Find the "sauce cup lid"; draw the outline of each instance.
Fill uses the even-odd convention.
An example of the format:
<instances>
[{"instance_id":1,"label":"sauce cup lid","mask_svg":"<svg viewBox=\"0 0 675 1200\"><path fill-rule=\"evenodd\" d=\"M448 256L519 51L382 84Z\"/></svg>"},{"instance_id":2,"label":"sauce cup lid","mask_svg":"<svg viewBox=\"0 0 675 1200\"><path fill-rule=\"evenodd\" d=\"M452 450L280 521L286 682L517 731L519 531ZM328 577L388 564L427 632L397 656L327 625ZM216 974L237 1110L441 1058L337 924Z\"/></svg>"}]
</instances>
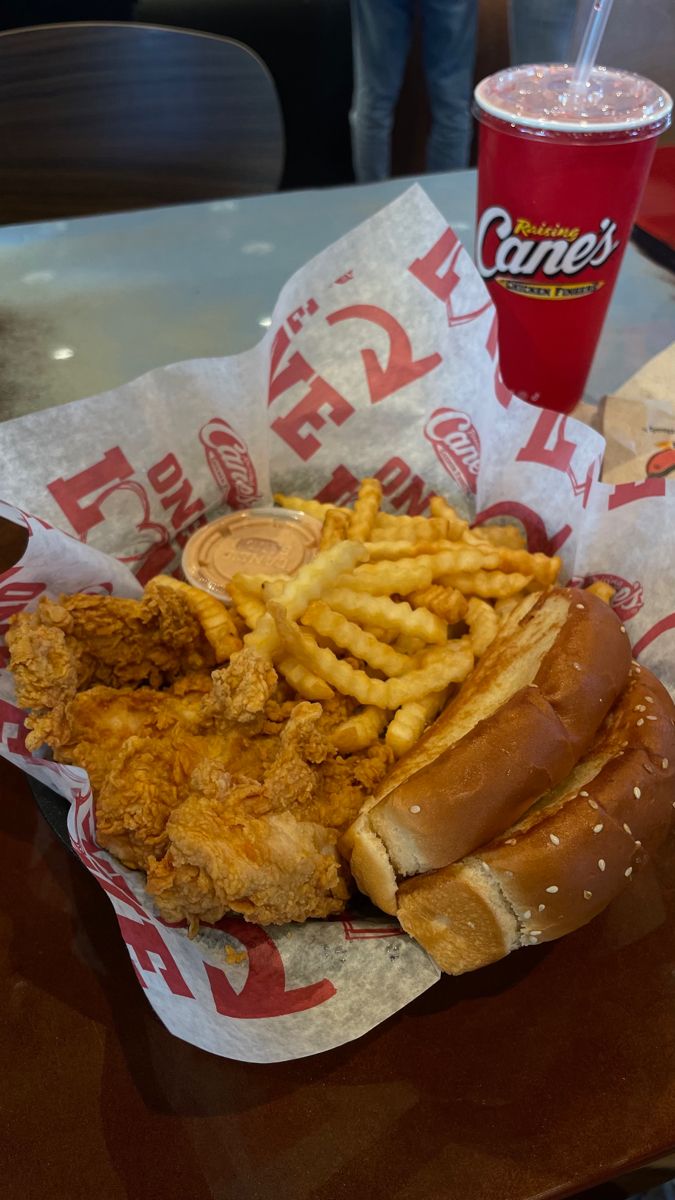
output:
<instances>
[{"instance_id":1,"label":"sauce cup lid","mask_svg":"<svg viewBox=\"0 0 675 1200\"><path fill-rule=\"evenodd\" d=\"M217 518L196 531L186 543L182 557L182 571L190 583L222 599L229 599L227 585L235 573L292 574L318 552L322 527L318 520L302 512L273 507L236 511Z\"/></svg>"}]
</instances>

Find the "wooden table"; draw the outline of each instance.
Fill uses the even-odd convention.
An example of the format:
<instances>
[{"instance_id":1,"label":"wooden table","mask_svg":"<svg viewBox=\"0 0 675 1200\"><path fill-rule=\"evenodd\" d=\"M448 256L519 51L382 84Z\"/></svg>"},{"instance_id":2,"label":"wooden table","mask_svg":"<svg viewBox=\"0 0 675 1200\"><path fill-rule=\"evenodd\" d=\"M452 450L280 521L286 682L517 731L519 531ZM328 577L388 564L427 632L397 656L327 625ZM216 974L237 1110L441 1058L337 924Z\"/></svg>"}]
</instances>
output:
<instances>
[{"instance_id":1,"label":"wooden table","mask_svg":"<svg viewBox=\"0 0 675 1200\"><path fill-rule=\"evenodd\" d=\"M675 857L672 847L660 865L660 883L645 877L639 907L620 900L593 924L557 945L514 954L506 962L459 980L445 978L402 1012L358 1041L320 1056L269 1066L231 1062L204 1053L168 1035L144 999L106 897L76 859L60 844L37 810L23 775L0 760L0 883L2 919L2 1104L6 1128L2 1195L8 1200L48 1197L165 1200L330 1200L366 1196L374 1200L485 1200L564 1196L664 1153L675 1144Z\"/></svg>"},{"instance_id":2,"label":"wooden table","mask_svg":"<svg viewBox=\"0 0 675 1200\"><path fill-rule=\"evenodd\" d=\"M570 1194L665 1153L675 1146L675 848L665 851L655 872L638 880L640 903L619 900L589 927L559 943L520 952L501 964L456 981L447 977L403 1011L358 1041L320 1056L269 1067L221 1060L170 1037L145 1001L104 894L41 818L21 774L0 759L1 1011L3 1145L5 1164L0 1192L9 1200L49 1197L163 1200L355 1200L531 1200ZM138 289L112 297L101 285L100 299L115 316L118 338L115 365L95 363L85 340L92 305L64 314L46 293L41 302L51 321L80 320L81 375L62 375L53 385L51 403L71 399L98 370L96 386L111 386L134 371L143 355L160 353L173 327L181 354L202 352L203 327L190 350L177 323L140 347L128 311L144 307ZM120 220L131 235L142 225L162 255L161 227L194 221L194 240L204 237L194 209L155 214L103 219L101 259L96 259L96 221L74 222L64 231L66 260L78 238L87 240L88 274L83 294L92 292ZM642 303L636 306L632 345L636 370L655 334L644 315L667 304L667 281L633 250L629 262L632 280L643 279ZM283 242L292 197L243 202L248 244ZM395 185L327 194L325 205L346 228L386 199ZM45 228L30 227L12 243L39 264ZM68 363L44 356L33 368L47 380ZM444 211L461 224L464 211L452 212L458 179L449 182ZM296 197L295 255L302 209L319 205L318 198ZM606 337L611 344L627 309L618 306ZM29 391L18 375L19 410L29 407ZM245 312L265 314L261 288ZM64 334L42 331L40 345L59 344ZM267 251L248 256L258 271ZM325 242L336 230L326 221ZM5 544L5 562L17 551Z\"/></svg>"}]
</instances>

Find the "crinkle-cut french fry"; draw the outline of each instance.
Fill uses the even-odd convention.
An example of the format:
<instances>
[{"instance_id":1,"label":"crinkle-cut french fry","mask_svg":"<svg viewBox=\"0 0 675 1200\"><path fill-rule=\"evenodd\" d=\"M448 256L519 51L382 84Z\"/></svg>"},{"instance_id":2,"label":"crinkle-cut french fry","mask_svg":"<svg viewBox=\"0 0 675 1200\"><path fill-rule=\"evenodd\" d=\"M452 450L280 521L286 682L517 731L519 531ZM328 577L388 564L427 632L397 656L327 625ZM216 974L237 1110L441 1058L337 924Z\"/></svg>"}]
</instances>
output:
<instances>
[{"instance_id":1,"label":"crinkle-cut french fry","mask_svg":"<svg viewBox=\"0 0 675 1200\"><path fill-rule=\"evenodd\" d=\"M417 608L421 606L425 607L449 623L453 624L463 619L467 608L467 600L457 589L436 584L432 584L428 587L409 594L408 598L411 604Z\"/></svg>"},{"instance_id":2,"label":"crinkle-cut french fry","mask_svg":"<svg viewBox=\"0 0 675 1200\"><path fill-rule=\"evenodd\" d=\"M431 556L429 561L432 571L432 577L434 581L441 579L449 573L466 573L480 570L487 571L499 568L502 552L496 549L489 549L467 546L462 543L456 543L452 549Z\"/></svg>"},{"instance_id":3,"label":"crinkle-cut french fry","mask_svg":"<svg viewBox=\"0 0 675 1200\"><path fill-rule=\"evenodd\" d=\"M413 635L405 633L400 633L393 644L395 649L401 653L411 657L417 655L426 648L428 648L428 644L422 639Z\"/></svg>"},{"instance_id":4,"label":"crinkle-cut french fry","mask_svg":"<svg viewBox=\"0 0 675 1200\"><path fill-rule=\"evenodd\" d=\"M484 552L490 549L494 549L493 543L487 538L483 536L482 528L468 528L463 535L461 539L462 543L468 546L482 548Z\"/></svg>"},{"instance_id":5,"label":"crinkle-cut french fry","mask_svg":"<svg viewBox=\"0 0 675 1200\"><path fill-rule=\"evenodd\" d=\"M437 692L433 692L419 700L409 702L398 709L388 727L385 737L385 742L392 749L397 759L415 744L428 724L435 718L445 705L449 692L449 687Z\"/></svg>"},{"instance_id":6,"label":"crinkle-cut french fry","mask_svg":"<svg viewBox=\"0 0 675 1200\"><path fill-rule=\"evenodd\" d=\"M371 532L369 539L369 544L381 542L394 543L400 543L404 546L409 546L419 540L414 533L403 529L390 526L381 527L376 524Z\"/></svg>"},{"instance_id":7,"label":"crinkle-cut french fry","mask_svg":"<svg viewBox=\"0 0 675 1200\"><path fill-rule=\"evenodd\" d=\"M240 612L236 608L233 604L229 609L230 615L243 646L243 639L244 637L251 627Z\"/></svg>"},{"instance_id":8,"label":"crinkle-cut french fry","mask_svg":"<svg viewBox=\"0 0 675 1200\"><path fill-rule=\"evenodd\" d=\"M322 679L290 655L283 655L276 660L275 666L294 690L308 700L329 700L334 694L333 689Z\"/></svg>"},{"instance_id":9,"label":"crinkle-cut french fry","mask_svg":"<svg viewBox=\"0 0 675 1200\"><path fill-rule=\"evenodd\" d=\"M349 523L349 539L364 542L368 540L372 531L381 502L382 494L382 486L378 479L366 477L361 481L358 493Z\"/></svg>"},{"instance_id":10,"label":"crinkle-cut french fry","mask_svg":"<svg viewBox=\"0 0 675 1200\"><path fill-rule=\"evenodd\" d=\"M421 528L426 530L426 518L422 517L415 517L404 514L396 514L379 511L375 520L374 528L379 529L387 528L399 530L407 529L411 530Z\"/></svg>"},{"instance_id":11,"label":"crinkle-cut french fry","mask_svg":"<svg viewBox=\"0 0 675 1200\"><path fill-rule=\"evenodd\" d=\"M457 641L462 640L471 645L469 636L464 634L463 638L450 638L444 645L422 646L418 652L413 656L413 666L417 669L439 662L444 662L451 647L457 644Z\"/></svg>"},{"instance_id":12,"label":"crinkle-cut french fry","mask_svg":"<svg viewBox=\"0 0 675 1200\"><path fill-rule=\"evenodd\" d=\"M314 559L304 564L292 578L284 585L280 595L280 601L292 621L300 616L304 609L338 578L341 574L351 571L366 559L367 553L363 544L350 540L338 543L324 551L320 551Z\"/></svg>"},{"instance_id":13,"label":"crinkle-cut french fry","mask_svg":"<svg viewBox=\"0 0 675 1200\"><path fill-rule=\"evenodd\" d=\"M280 641L275 622L267 610L258 621L255 627L244 639L244 645L250 649L255 650L257 654L271 662L273 655L280 649Z\"/></svg>"},{"instance_id":14,"label":"crinkle-cut french fry","mask_svg":"<svg viewBox=\"0 0 675 1200\"><path fill-rule=\"evenodd\" d=\"M315 558L304 564L293 577L286 581L274 598L287 610L291 619L299 617L308 605L315 599L344 572L349 572L368 555L362 542L344 541L317 554ZM266 613L252 632L245 636L245 644L271 658L279 646L279 638L274 620ZM268 589L277 585L264 585Z\"/></svg>"},{"instance_id":15,"label":"crinkle-cut french fry","mask_svg":"<svg viewBox=\"0 0 675 1200\"><path fill-rule=\"evenodd\" d=\"M221 663L230 658L233 653L242 648L243 644L228 610L222 601L199 588L165 575L158 575L149 581L144 592L149 595L158 588L170 589L180 593L188 607L198 622L215 655L216 662Z\"/></svg>"},{"instance_id":16,"label":"crinkle-cut french fry","mask_svg":"<svg viewBox=\"0 0 675 1200\"><path fill-rule=\"evenodd\" d=\"M451 541L455 540L448 528L448 523L444 516L432 516L425 518L426 522L427 533L424 537L421 529L417 532L416 536L417 540L438 541L446 540Z\"/></svg>"},{"instance_id":17,"label":"crinkle-cut french fry","mask_svg":"<svg viewBox=\"0 0 675 1200\"><path fill-rule=\"evenodd\" d=\"M205 636L214 651L216 662L221 663L230 658L232 654L243 646L243 642L229 612L222 602L199 589L192 589L198 595L191 597L188 601L190 607L199 620Z\"/></svg>"},{"instance_id":18,"label":"crinkle-cut french fry","mask_svg":"<svg viewBox=\"0 0 675 1200\"><path fill-rule=\"evenodd\" d=\"M370 562L385 560L395 561L404 558L415 558L425 555L433 555L454 548L455 543L446 540L430 541L393 541L382 540L366 542Z\"/></svg>"},{"instance_id":19,"label":"crinkle-cut french fry","mask_svg":"<svg viewBox=\"0 0 675 1200\"><path fill-rule=\"evenodd\" d=\"M443 519L397 514L391 514L379 512L376 518L370 541L381 540L381 531L386 531L387 538L391 540L405 540L414 541L418 540L435 541L447 537L446 524Z\"/></svg>"},{"instance_id":20,"label":"crinkle-cut french fry","mask_svg":"<svg viewBox=\"0 0 675 1200\"><path fill-rule=\"evenodd\" d=\"M495 569L499 568L501 551L477 546L468 546L462 543L452 543L450 548L434 554L399 559L391 565L384 561L365 564L359 567L351 578L349 586L379 594L394 593L405 595L429 586L433 582L451 574Z\"/></svg>"},{"instance_id":21,"label":"crinkle-cut french fry","mask_svg":"<svg viewBox=\"0 0 675 1200\"><path fill-rule=\"evenodd\" d=\"M533 576L532 588L538 585L545 587L551 586L555 583L561 567L561 559L557 556L550 556L539 552L531 553L522 547L523 538L516 526L484 526L477 529L468 531L464 538L464 544L486 555L485 569L495 564L497 569L508 573L515 571ZM487 558L493 559L494 554L499 554L499 562L488 564ZM506 541L521 543L514 545L506 544ZM489 536L496 532L497 537Z\"/></svg>"},{"instance_id":22,"label":"crinkle-cut french fry","mask_svg":"<svg viewBox=\"0 0 675 1200\"><path fill-rule=\"evenodd\" d=\"M545 587L552 586L555 582L562 564L561 559L557 556L550 557L542 553L530 553L525 550L516 550L509 548L501 548L499 552L500 556L499 569L508 572L515 571L533 576L533 580Z\"/></svg>"},{"instance_id":23,"label":"crinkle-cut french fry","mask_svg":"<svg viewBox=\"0 0 675 1200\"><path fill-rule=\"evenodd\" d=\"M326 514L323 523L320 546L321 549L327 549L341 541L348 539L349 518L348 514L337 509L331 509Z\"/></svg>"},{"instance_id":24,"label":"crinkle-cut french fry","mask_svg":"<svg viewBox=\"0 0 675 1200\"><path fill-rule=\"evenodd\" d=\"M478 659L483 655L496 636L499 628L499 618L492 605L476 597L472 597L469 601L465 618L474 655Z\"/></svg>"},{"instance_id":25,"label":"crinkle-cut french fry","mask_svg":"<svg viewBox=\"0 0 675 1200\"><path fill-rule=\"evenodd\" d=\"M381 732L387 723L388 715L384 710L370 705L343 721L331 734L330 739L340 754L354 753L367 748L376 742Z\"/></svg>"},{"instance_id":26,"label":"crinkle-cut french fry","mask_svg":"<svg viewBox=\"0 0 675 1200\"><path fill-rule=\"evenodd\" d=\"M393 594L405 595L414 590L428 586L432 580L431 556L422 556L418 558L403 558L393 563L386 560L373 563L366 563L358 567L351 574L338 578L337 587L348 587L353 590L372 594L389 596Z\"/></svg>"},{"instance_id":27,"label":"crinkle-cut french fry","mask_svg":"<svg viewBox=\"0 0 675 1200\"><path fill-rule=\"evenodd\" d=\"M307 609L301 620L302 624L311 627L316 633L328 638L337 646L348 651L374 669L380 671L388 676L398 676L411 669L413 665L408 657L387 644L379 641L345 616L332 609L323 601L314 601Z\"/></svg>"},{"instance_id":28,"label":"crinkle-cut french fry","mask_svg":"<svg viewBox=\"0 0 675 1200\"><path fill-rule=\"evenodd\" d=\"M521 600L519 596L507 597L495 600L494 608L501 628L505 622L516 607L520 604Z\"/></svg>"},{"instance_id":29,"label":"crinkle-cut french fry","mask_svg":"<svg viewBox=\"0 0 675 1200\"><path fill-rule=\"evenodd\" d=\"M362 628L380 641L390 645L395 641L397 634L395 630L385 628L384 626L370 625L364 623Z\"/></svg>"},{"instance_id":30,"label":"crinkle-cut french fry","mask_svg":"<svg viewBox=\"0 0 675 1200\"><path fill-rule=\"evenodd\" d=\"M454 508L443 498L439 496L432 496L429 505L432 516L443 519L446 524L446 536L452 540L460 540L468 527L468 522L460 517Z\"/></svg>"},{"instance_id":31,"label":"crinkle-cut french fry","mask_svg":"<svg viewBox=\"0 0 675 1200\"><path fill-rule=\"evenodd\" d=\"M484 599L499 598L513 596L523 591L532 580L532 576L524 576L519 573L507 574L498 570L478 570L471 572L454 572L441 578L440 582L449 587L454 587L467 596L477 596Z\"/></svg>"},{"instance_id":32,"label":"crinkle-cut french fry","mask_svg":"<svg viewBox=\"0 0 675 1200\"><path fill-rule=\"evenodd\" d=\"M385 680L374 679L361 670L356 670L344 660L339 660L328 648L320 648L313 639L294 622L289 620L281 605L271 601L270 608L282 640L291 654L343 694L352 696L362 704L388 709L395 709L412 700L419 699L432 691L440 690L452 682L462 681L469 674L474 661L468 638L462 638L446 644L444 659L398 677Z\"/></svg>"},{"instance_id":33,"label":"crinkle-cut french fry","mask_svg":"<svg viewBox=\"0 0 675 1200\"><path fill-rule=\"evenodd\" d=\"M327 512L339 506L323 503L313 499L308 499L300 496L288 495L281 493L275 493L274 496L275 503L281 507L295 511L301 511L322 522ZM351 512L347 508L340 511Z\"/></svg>"},{"instance_id":34,"label":"crinkle-cut french fry","mask_svg":"<svg viewBox=\"0 0 675 1200\"><path fill-rule=\"evenodd\" d=\"M424 607L413 609L406 601L396 602L388 596L375 596L365 593L354 592L348 587L337 587L326 592L323 598L330 607L362 625L378 625L398 633L406 633L422 639L425 644L444 643L447 639L447 623Z\"/></svg>"},{"instance_id":35,"label":"crinkle-cut french fry","mask_svg":"<svg viewBox=\"0 0 675 1200\"><path fill-rule=\"evenodd\" d=\"M469 530L464 536L464 540L468 542L474 539L481 539L495 546L516 549L527 549L527 541L525 535L518 526L512 524L500 525L494 525L484 524Z\"/></svg>"},{"instance_id":36,"label":"crinkle-cut french fry","mask_svg":"<svg viewBox=\"0 0 675 1200\"><path fill-rule=\"evenodd\" d=\"M461 543L441 542L412 544L408 543L371 543L365 545L371 561L358 567L349 579L340 580L340 586L348 586L378 594L394 594L407 595L410 591L429 586L432 581L452 571L463 571L499 568L501 552L486 545L478 546L468 546ZM387 548L380 552L380 546Z\"/></svg>"},{"instance_id":37,"label":"crinkle-cut french fry","mask_svg":"<svg viewBox=\"0 0 675 1200\"><path fill-rule=\"evenodd\" d=\"M277 579L270 579L263 584L262 597L266 605L270 599L279 600L282 596L284 585L284 581Z\"/></svg>"},{"instance_id":38,"label":"crinkle-cut french fry","mask_svg":"<svg viewBox=\"0 0 675 1200\"><path fill-rule=\"evenodd\" d=\"M394 525L382 527L375 526L371 532L369 542L375 544L382 542L404 546L412 547L419 543L435 545L437 542L446 540L445 522L431 518L426 519L427 523L426 527L411 528L407 527L398 528ZM392 518L396 521L404 518ZM410 550L411 555L414 550Z\"/></svg>"},{"instance_id":39,"label":"crinkle-cut french fry","mask_svg":"<svg viewBox=\"0 0 675 1200\"><path fill-rule=\"evenodd\" d=\"M262 599L264 595L264 589L270 582L288 582L289 576L284 574L272 575L263 573L249 574L238 572L232 578L227 588L232 597L232 583L240 591Z\"/></svg>"},{"instance_id":40,"label":"crinkle-cut french fry","mask_svg":"<svg viewBox=\"0 0 675 1200\"><path fill-rule=\"evenodd\" d=\"M588 586L585 590L597 596L606 603L610 604L616 592L615 588L605 581L601 580L596 580Z\"/></svg>"},{"instance_id":41,"label":"crinkle-cut french fry","mask_svg":"<svg viewBox=\"0 0 675 1200\"><path fill-rule=\"evenodd\" d=\"M249 593L234 578L227 583L230 596L236 609L244 619L250 630L253 630L264 615L266 611L263 601L256 596Z\"/></svg>"}]
</instances>

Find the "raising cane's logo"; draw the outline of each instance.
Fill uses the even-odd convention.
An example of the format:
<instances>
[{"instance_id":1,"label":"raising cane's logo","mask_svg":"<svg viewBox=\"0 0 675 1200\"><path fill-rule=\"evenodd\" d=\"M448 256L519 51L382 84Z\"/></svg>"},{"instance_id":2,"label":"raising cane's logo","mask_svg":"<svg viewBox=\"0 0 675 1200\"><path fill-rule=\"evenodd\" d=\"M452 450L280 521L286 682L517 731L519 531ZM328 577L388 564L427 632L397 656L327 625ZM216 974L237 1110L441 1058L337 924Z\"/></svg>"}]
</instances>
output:
<instances>
[{"instance_id":1,"label":"raising cane's logo","mask_svg":"<svg viewBox=\"0 0 675 1200\"><path fill-rule=\"evenodd\" d=\"M636 616L643 607L644 601L642 584L638 581L630 582L614 574L606 573L594 573L570 582L579 586L586 587L596 581L607 582L615 591L611 604L618 617L623 621L627 621Z\"/></svg>"},{"instance_id":2,"label":"raising cane's logo","mask_svg":"<svg viewBox=\"0 0 675 1200\"><path fill-rule=\"evenodd\" d=\"M424 435L431 444L441 464L446 471L462 489L475 494L480 463L480 440L476 428L465 413L449 408L439 408L432 413L424 429Z\"/></svg>"},{"instance_id":3,"label":"raising cane's logo","mask_svg":"<svg viewBox=\"0 0 675 1200\"><path fill-rule=\"evenodd\" d=\"M228 423L220 418L213 418L199 430L199 439L204 448L208 466L215 481L224 493L224 500L228 507L235 509L249 506L260 500L260 495L256 473L245 443Z\"/></svg>"},{"instance_id":4,"label":"raising cane's logo","mask_svg":"<svg viewBox=\"0 0 675 1200\"><path fill-rule=\"evenodd\" d=\"M597 268L603 265L619 247L620 239L616 237L617 223L607 216L601 219L598 230L582 233L578 227L570 227L557 224L535 223L523 217L513 219L505 207L491 206L484 211L478 224L476 240L476 262L483 278L494 281L511 292L540 299L571 299L594 293L604 285L604 280L589 280L575 283L534 281L532 277L539 273L549 277L562 276L572 277L590 267Z\"/></svg>"}]
</instances>

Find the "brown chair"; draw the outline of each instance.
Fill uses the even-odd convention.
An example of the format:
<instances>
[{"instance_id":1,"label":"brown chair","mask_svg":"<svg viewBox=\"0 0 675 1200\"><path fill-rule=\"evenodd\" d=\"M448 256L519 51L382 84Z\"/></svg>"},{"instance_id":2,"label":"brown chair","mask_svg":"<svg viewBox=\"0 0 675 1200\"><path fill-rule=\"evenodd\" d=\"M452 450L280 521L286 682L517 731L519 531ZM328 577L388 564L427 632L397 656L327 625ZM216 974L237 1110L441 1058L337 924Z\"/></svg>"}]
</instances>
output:
<instances>
[{"instance_id":1,"label":"brown chair","mask_svg":"<svg viewBox=\"0 0 675 1200\"><path fill-rule=\"evenodd\" d=\"M245 46L222 37L154 26L96 22L35 27L0 33L0 223L51 219L272 191L278 187L283 167L284 140L281 110L272 79L262 61Z\"/></svg>"}]
</instances>

